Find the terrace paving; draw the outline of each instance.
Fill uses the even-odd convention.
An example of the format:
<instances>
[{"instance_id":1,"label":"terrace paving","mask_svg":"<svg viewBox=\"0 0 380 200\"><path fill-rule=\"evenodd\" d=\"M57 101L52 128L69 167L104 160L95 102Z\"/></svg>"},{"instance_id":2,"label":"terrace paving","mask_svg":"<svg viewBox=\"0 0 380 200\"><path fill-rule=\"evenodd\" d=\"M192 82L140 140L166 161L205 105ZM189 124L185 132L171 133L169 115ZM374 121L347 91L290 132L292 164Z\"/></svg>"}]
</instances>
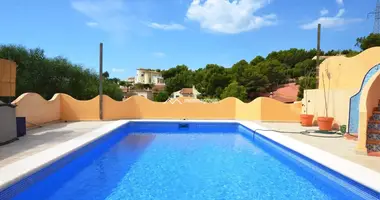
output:
<instances>
[{"instance_id":1,"label":"terrace paving","mask_svg":"<svg viewBox=\"0 0 380 200\"><path fill-rule=\"evenodd\" d=\"M26 136L18 138L20 139L4 146L0 146L0 168L4 166L12 163L45 150L84 134L96 129L106 124L112 123L109 121L85 121L81 122L59 123L48 124L40 128L28 129Z\"/></svg>"},{"instance_id":2,"label":"terrace paving","mask_svg":"<svg viewBox=\"0 0 380 200\"><path fill-rule=\"evenodd\" d=\"M302 142L320 149L355 163L376 171L380 173L380 157L375 157L364 155L357 154L355 150L356 145L357 141L352 140L348 140L342 137L340 138L331 138L313 137L301 134L296 134L291 132L298 132L306 130L317 130L319 127L303 127L298 123L280 123L264 122L256 121L254 122L273 131L279 130L282 134Z\"/></svg>"}]
</instances>

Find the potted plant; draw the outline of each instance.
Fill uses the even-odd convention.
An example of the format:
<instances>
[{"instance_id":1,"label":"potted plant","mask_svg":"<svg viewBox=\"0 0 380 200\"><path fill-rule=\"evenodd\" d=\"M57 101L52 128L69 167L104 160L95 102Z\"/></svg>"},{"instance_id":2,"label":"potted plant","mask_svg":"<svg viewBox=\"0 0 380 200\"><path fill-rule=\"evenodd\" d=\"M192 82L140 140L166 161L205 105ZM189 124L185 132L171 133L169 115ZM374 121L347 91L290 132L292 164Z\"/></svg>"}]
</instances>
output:
<instances>
[{"instance_id":1,"label":"potted plant","mask_svg":"<svg viewBox=\"0 0 380 200\"><path fill-rule=\"evenodd\" d=\"M305 101L304 102L302 105L302 112L300 115L300 122L302 126L312 126L313 124L314 115L310 114L308 114L308 104L310 101L307 96L308 94L308 93L303 91L306 89L312 89L308 86L314 84L308 84L312 81L313 81L311 76L306 76L300 81L299 86L300 84L299 93L299 97L302 96L303 96Z\"/></svg>"},{"instance_id":2,"label":"potted plant","mask_svg":"<svg viewBox=\"0 0 380 200\"><path fill-rule=\"evenodd\" d=\"M326 87L325 88L324 73L322 73L323 89L324 90L324 105L325 105L325 116L324 117L319 117L317 118L318 126L319 126L319 130L321 130L321 131L331 131L332 130L332 125L333 125L334 118L333 117L330 117L328 116L328 101L326 97ZM331 78L329 71L328 71L328 64L326 64L326 69L325 72L329 81L329 85L330 85L330 78ZM329 88L328 88L328 93L330 89L330 86L329 86Z\"/></svg>"}]
</instances>

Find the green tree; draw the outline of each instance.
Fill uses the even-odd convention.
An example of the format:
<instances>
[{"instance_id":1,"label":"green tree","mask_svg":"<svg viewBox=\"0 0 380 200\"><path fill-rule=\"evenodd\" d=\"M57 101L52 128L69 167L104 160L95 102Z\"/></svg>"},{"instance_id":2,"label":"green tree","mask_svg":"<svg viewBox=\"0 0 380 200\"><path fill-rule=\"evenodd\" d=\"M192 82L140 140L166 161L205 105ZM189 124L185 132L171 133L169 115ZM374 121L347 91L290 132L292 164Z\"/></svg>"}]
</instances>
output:
<instances>
[{"instance_id":1,"label":"green tree","mask_svg":"<svg viewBox=\"0 0 380 200\"><path fill-rule=\"evenodd\" d=\"M251 59L250 65L254 66L266 60L265 59L265 58L261 56L256 56L252 61Z\"/></svg>"},{"instance_id":2,"label":"green tree","mask_svg":"<svg viewBox=\"0 0 380 200\"><path fill-rule=\"evenodd\" d=\"M108 72L106 70L102 75L104 78L108 79L110 77Z\"/></svg>"},{"instance_id":3,"label":"green tree","mask_svg":"<svg viewBox=\"0 0 380 200\"><path fill-rule=\"evenodd\" d=\"M283 64L282 64L277 60L267 60L263 62L262 62L255 66L259 71L259 72L267 77L270 84L268 87L269 90L273 90L275 88L279 85L287 82L286 69L285 69Z\"/></svg>"},{"instance_id":4,"label":"green tree","mask_svg":"<svg viewBox=\"0 0 380 200\"><path fill-rule=\"evenodd\" d=\"M79 100L87 100L93 98L98 95L99 79L98 74L92 70L83 68L82 66L73 64L66 59L61 57L49 58L46 57L43 50L38 48L34 49L28 49L22 46L10 45L0 45L0 58L12 60L17 63L16 96L18 96L26 92L34 92L39 94L46 99L50 99L55 93L65 93ZM116 100L121 100L123 96L122 92L118 84L117 84L106 79L103 82L104 94L105 94Z\"/></svg>"},{"instance_id":5,"label":"green tree","mask_svg":"<svg viewBox=\"0 0 380 200\"><path fill-rule=\"evenodd\" d=\"M127 86L127 82L125 81L121 81L120 80L119 85L122 86L126 87Z\"/></svg>"},{"instance_id":6,"label":"green tree","mask_svg":"<svg viewBox=\"0 0 380 200\"><path fill-rule=\"evenodd\" d=\"M294 68L292 70L292 77L294 78L304 76L309 73L315 73L316 71L316 60L308 59L305 60L296 64Z\"/></svg>"},{"instance_id":7,"label":"green tree","mask_svg":"<svg viewBox=\"0 0 380 200\"><path fill-rule=\"evenodd\" d=\"M154 95L154 101L159 102L165 102L169 97L169 95L167 91L162 91Z\"/></svg>"},{"instance_id":8,"label":"green tree","mask_svg":"<svg viewBox=\"0 0 380 200\"><path fill-rule=\"evenodd\" d=\"M356 42L356 46L360 47L363 50L369 49L369 48L377 46L380 46L380 34L376 34L372 33L370 35L363 37L357 38Z\"/></svg>"},{"instance_id":9,"label":"green tree","mask_svg":"<svg viewBox=\"0 0 380 200\"><path fill-rule=\"evenodd\" d=\"M239 99L244 102L245 101L246 101L247 94L246 90L244 86L240 86L236 81L234 81L225 88L222 93L221 96L222 99L229 97L234 97Z\"/></svg>"}]
</instances>

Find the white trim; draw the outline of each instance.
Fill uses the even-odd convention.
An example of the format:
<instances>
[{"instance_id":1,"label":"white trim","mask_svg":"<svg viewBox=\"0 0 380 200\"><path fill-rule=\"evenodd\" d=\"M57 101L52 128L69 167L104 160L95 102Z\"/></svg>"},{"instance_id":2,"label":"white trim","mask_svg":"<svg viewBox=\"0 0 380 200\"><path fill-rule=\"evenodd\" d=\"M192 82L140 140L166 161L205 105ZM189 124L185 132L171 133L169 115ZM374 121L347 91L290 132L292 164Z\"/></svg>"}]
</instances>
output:
<instances>
[{"instance_id":1,"label":"white trim","mask_svg":"<svg viewBox=\"0 0 380 200\"><path fill-rule=\"evenodd\" d=\"M150 121L163 122L181 122L185 121L192 122L201 122L232 123L236 122L241 124L254 131L258 129L268 129L251 121L224 120L161 120L153 119L151 120L121 120L113 122L95 130L36 154L8 165L4 167L0 168L0 191L14 183L46 166L64 156L105 135L111 131L130 121L137 121L146 122ZM380 173L339 157L332 154L289 137L274 131L258 131L256 132L309 158L355 181L380 193Z\"/></svg>"}]
</instances>

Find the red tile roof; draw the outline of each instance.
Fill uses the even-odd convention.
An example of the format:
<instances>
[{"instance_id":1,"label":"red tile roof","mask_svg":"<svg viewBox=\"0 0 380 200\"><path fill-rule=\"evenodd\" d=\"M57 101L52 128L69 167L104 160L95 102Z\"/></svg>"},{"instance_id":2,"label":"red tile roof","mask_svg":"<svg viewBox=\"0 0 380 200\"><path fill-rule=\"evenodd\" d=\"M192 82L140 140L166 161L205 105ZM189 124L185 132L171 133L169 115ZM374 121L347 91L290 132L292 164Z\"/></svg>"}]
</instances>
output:
<instances>
[{"instance_id":1,"label":"red tile roof","mask_svg":"<svg viewBox=\"0 0 380 200\"><path fill-rule=\"evenodd\" d=\"M272 96L269 95L269 97L285 103L291 103L297 101L297 96L299 88L299 86L294 83L288 83L290 84L285 84L272 93Z\"/></svg>"},{"instance_id":2,"label":"red tile roof","mask_svg":"<svg viewBox=\"0 0 380 200\"><path fill-rule=\"evenodd\" d=\"M191 88L182 88L180 92L182 94L193 94L193 89Z\"/></svg>"}]
</instances>

